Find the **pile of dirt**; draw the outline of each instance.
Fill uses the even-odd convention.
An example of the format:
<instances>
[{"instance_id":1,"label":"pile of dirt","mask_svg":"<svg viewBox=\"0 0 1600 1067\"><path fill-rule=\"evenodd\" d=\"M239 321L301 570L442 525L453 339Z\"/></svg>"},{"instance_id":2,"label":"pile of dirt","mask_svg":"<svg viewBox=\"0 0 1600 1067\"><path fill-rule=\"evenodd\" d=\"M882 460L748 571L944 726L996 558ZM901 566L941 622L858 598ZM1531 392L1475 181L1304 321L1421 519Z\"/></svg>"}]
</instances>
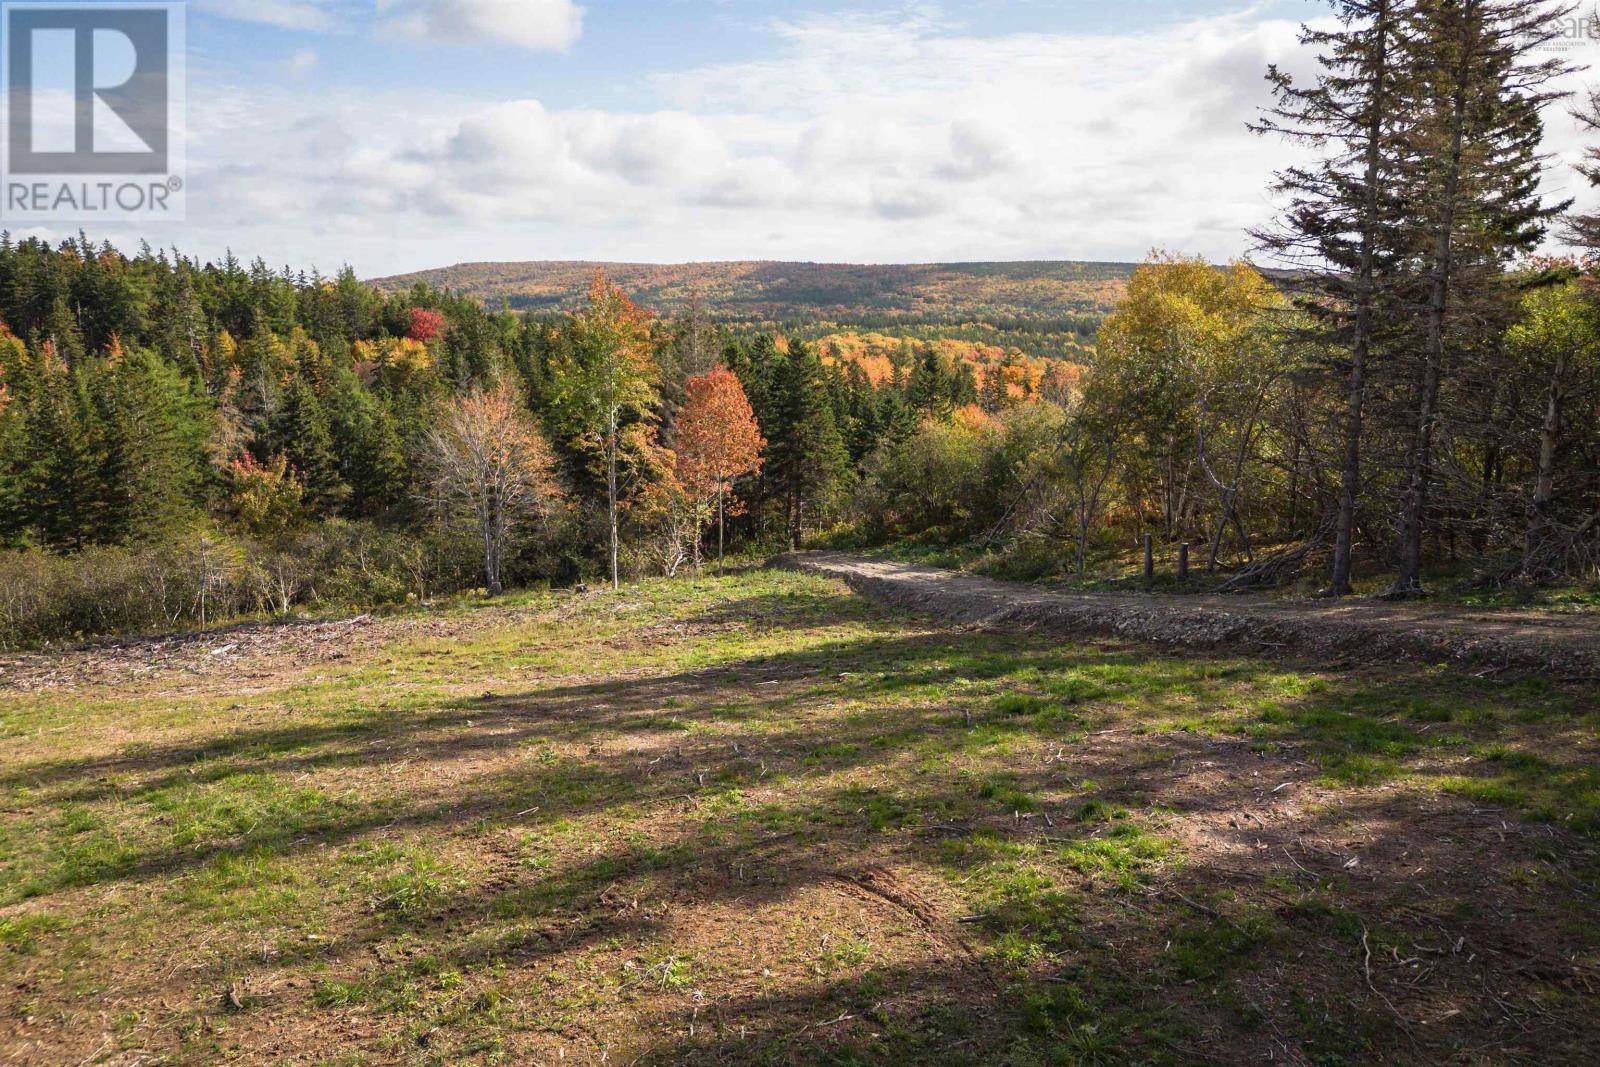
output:
<instances>
[{"instance_id":1,"label":"pile of dirt","mask_svg":"<svg viewBox=\"0 0 1600 1067\"><path fill-rule=\"evenodd\" d=\"M1240 597L1078 593L1047 590L1024 584L996 581L952 571L835 552L798 552L776 557L772 565L841 579L858 592L895 606L955 622L988 627L1116 635L1168 645L1253 652L1285 652L1325 659L1408 660L1468 666L1481 671L1547 672L1568 681L1600 677L1600 619L1518 610L1473 611L1432 606L1361 601L1258 601Z\"/></svg>"}]
</instances>

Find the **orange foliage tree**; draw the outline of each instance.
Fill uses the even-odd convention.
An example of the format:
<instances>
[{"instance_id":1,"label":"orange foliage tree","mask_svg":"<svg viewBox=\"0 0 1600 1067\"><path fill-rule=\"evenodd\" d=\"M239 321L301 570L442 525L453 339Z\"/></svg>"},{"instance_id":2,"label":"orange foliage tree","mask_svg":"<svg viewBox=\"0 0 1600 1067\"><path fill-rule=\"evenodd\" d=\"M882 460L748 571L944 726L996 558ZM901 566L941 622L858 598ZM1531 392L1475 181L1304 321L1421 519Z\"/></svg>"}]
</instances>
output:
<instances>
[{"instance_id":1,"label":"orange foliage tree","mask_svg":"<svg viewBox=\"0 0 1600 1067\"><path fill-rule=\"evenodd\" d=\"M678 415L673 449L677 479L701 516L696 526L695 559L699 563L699 531L714 509L718 527L718 564L723 558L728 497L737 479L758 472L761 465L761 450L766 446L749 400L737 376L720 365L705 374L689 378L685 385L686 399Z\"/></svg>"}]
</instances>

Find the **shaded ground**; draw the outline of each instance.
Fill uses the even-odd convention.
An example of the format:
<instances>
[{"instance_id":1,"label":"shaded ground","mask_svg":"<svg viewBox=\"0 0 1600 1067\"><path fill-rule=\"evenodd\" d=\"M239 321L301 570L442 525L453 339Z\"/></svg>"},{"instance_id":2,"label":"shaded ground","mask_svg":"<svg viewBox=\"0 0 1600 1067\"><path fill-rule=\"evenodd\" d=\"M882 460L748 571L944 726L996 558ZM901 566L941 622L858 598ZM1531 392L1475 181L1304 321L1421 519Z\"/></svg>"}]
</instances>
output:
<instances>
[{"instance_id":1,"label":"shaded ground","mask_svg":"<svg viewBox=\"0 0 1600 1067\"><path fill-rule=\"evenodd\" d=\"M71 652L72 682L0 698L0 1063L816 1064L1589 1063L1600 1039L1595 830L1600 827L1596 689L1536 677L1507 683L1414 664L1348 671L1204 653L1158 653L1134 641L980 632L892 615L826 579L767 571L723 580L650 584L617 596L531 597L511 606L358 623L343 642L290 626L215 656L215 634L135 675L114 665L102 681Z\"/></svg>"},{"instance_id":2,"label":"shaded ground","mask_svg":"<svg viewBox=\"0 0 1600 1067\"><path fill-rule=\"evenodd\" d=\"M1133 637L1165 644L1259 652L1290 652L1322 658L1408 659L1469 664L1484 670L1548 670L1578 680L1600 680L1600 616L1511 608L1473 609L1447 606L1381 602L1368 599L1285 601L1234 596L1067 592L980 577L945 569L839 552L797 552L778 558L779 566L841 579L858 589L897 606L960 622Z\"/></svg>"}]
</instances>

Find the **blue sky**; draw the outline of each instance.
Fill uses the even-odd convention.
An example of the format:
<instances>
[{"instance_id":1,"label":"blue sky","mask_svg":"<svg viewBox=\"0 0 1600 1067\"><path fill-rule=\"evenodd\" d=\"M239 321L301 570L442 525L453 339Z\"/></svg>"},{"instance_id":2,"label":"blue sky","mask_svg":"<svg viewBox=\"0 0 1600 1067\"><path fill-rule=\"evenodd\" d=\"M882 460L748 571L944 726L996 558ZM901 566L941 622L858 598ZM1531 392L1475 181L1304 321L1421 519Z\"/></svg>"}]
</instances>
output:
<instances>
[{"instance_id":1,"label":"blue sky","mask_svg":"<svg viewBox=\"0 0 1600 1067\"><path fill-rule=\"evenodd\" d=\"M1295 36L1299 22L1326 12L1310 0L1228 3L1221 0L947 0L941 3L778 2L763 0L189 0L188 221L108 231L120 245L143 239L213 257L229 246L244 257L331 270L348 261L365 276L471 260L569 258L648 260L775 258L863 262L1052 258L1137 258L1158 246L1225 259L1246 251L1245 231L1270 215L1269 176L1289 150L1243 129L1265 97L1262 75L1268 62L1309 69ZM1553 148L1574 154L1576 134L1554 122Z\"/></svg>"}]
</instances>

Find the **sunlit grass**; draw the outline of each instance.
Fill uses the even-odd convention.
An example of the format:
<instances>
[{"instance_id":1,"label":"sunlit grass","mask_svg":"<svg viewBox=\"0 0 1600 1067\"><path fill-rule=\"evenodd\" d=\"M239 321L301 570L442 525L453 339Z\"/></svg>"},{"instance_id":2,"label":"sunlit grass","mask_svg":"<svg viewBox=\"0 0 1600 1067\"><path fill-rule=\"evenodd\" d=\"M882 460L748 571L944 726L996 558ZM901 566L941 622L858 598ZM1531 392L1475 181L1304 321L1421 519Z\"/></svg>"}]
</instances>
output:
<instances>
[{"instance_id":1,"label":"sunlit grass","mask_svg":"<svg viewBox=\"0 0 1600 1067\"><path fill-rule=\"evenodd\" d=\"M614 596L537 593L420 616L442 632L407 632L329 663L278 662L246 685L169 676L20 697L0 722L0 966L28 974L27 1012L87 1036L101 998L172 1006L135 1015L111 1046L132 1051L159 1040L172 1062L211 1062L249 1027L285 1020L314 1049L330 1020L383 1019L366 1053L414 1062L512 1061L561 1048L592 1019L641 1036L633 1050L689 1049L688 1023L722 984L754 982L770 1001L817 996L800 1025L845 1015L818 1062L997 1062L1019 1067L1072 1062L1186 1062L1179 1049L1253 1011L1226 986L1268 957L1291 967L1308 929L1352 947L1322 883L1291 868L1268 888L1290 900L1282 915L1218 895L1186 903L1161 893L1176 878L1204 876L1179 833L1182 805L1148 792L1189 744L1220 744L1306 766L1305 783L1339 797L1389 789L1492 806L1586 834L1600 827L1600 776L1580 754L1600 736L1593 694L1538 678L1508 684L1420 668L1344 674L1252 659L1172 655L1122 643L951 631L934 621L897 618L825 581L770 571L648 585ZM947 912L937 922L969 933L977 962L999 978L903 1009L885 1007L902 988L951 978L907 951L934 936L911 891L878 886L859 869L890 870ZM1293 1025L1307 1046L1365 1048L1389 1032L1362 1008L1318 1003ZM864 926L816 899L842 883L904 911ZM694 925L705 908L760 925L769 960ZM762 1062L730 1042L704 1062ZM1129 923L1121 950L1103 933L1109 916ZM972 1057L940 1059L950 1042L966 1040Z\"/></svg>"}]
</instances>

